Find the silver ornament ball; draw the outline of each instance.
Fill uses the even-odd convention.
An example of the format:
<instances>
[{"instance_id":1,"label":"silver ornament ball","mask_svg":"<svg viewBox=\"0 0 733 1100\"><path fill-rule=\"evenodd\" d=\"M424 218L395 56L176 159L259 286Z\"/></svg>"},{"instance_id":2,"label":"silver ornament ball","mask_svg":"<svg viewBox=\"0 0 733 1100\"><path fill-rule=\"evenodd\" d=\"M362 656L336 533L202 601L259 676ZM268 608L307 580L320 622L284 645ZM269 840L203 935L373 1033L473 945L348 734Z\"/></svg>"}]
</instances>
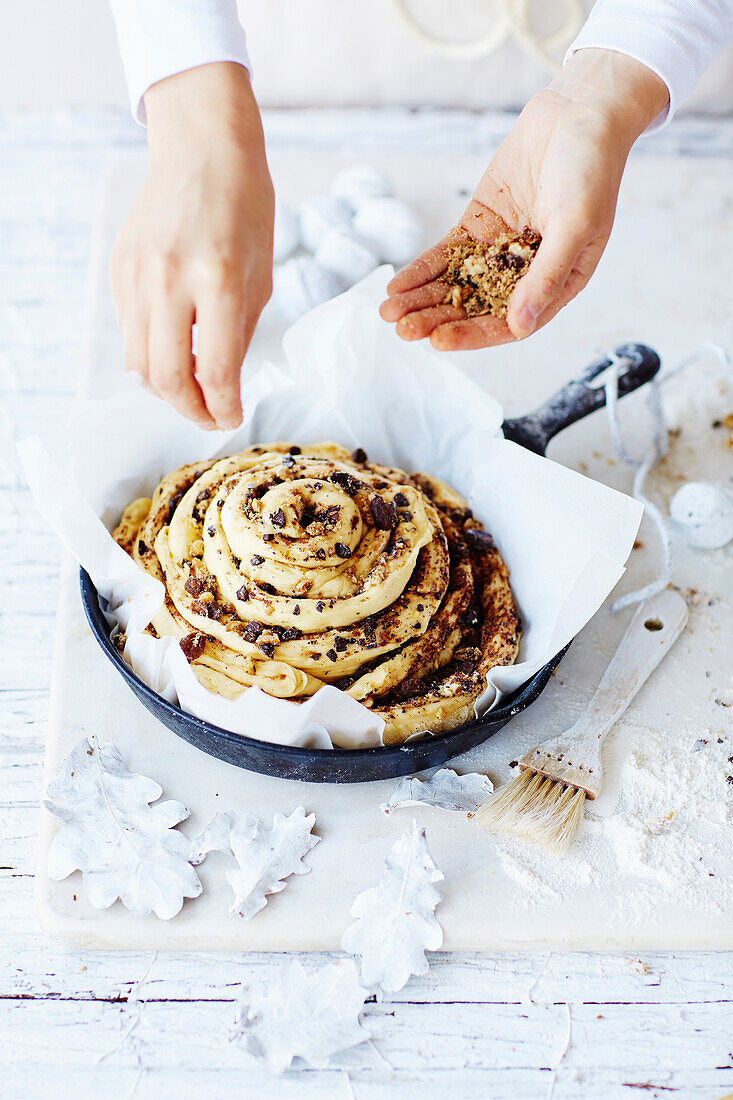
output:
<instances>
[{"instance_id":1,"label":"silver ornament ball","mask_svg":"<svg viewBox=\"0 0 733 1100\"><path fill-rule=\"evenodd\" d=\"M283 264L275 268L273 279L273 300L280 313L290 324L312 309L340 293L345 289L344 281L331 271L324 268L309 256L298 256L288 260Z\"/></svg>"},{"instance_id":2,"label":"silver ornament ball","mask_svg":"<svg viewBox=\"0 0 733 1100\"><path fill-rule=\"evenodd\" d=\"M331 195L315 195L303 201L299 208L300 236L304 248L311 253L315 253L327 232L333 228L347 228L351 219L351 208L343 200Z\"/></svg>"},{"instance_id":3,"label":"silver ornament ball","mask_svg":"<svg viewBox=\"0 0 733 1100\"><path fill-rule=\"evenodd\" d=\"M371 249L348 232L341 229L331 229L324 237L315 255L316 262L326 269L333 272L350 287L367 276L378 264L378 258Z\"/></svg>"},{"instance_id":4,"label":"silver ornament ball","mask_svg":"<svg viewBox=\"0 0 733 1100\"><path fill-rule=\"evenodd\" d=\"M392 195L391 183L385 174L368 165L354 165L343 169L334 178L331 189L333 195L349 204L352 210L356 211L365 201L376 198L388 197Z\"/></svg>"},{"instance_id":5,"label":"silver ornament ball","mask_svg":"<svg viewBox=\"0 0 733 1100\"><path fill-rule=\"evenodd\" d=\"M688 544L698 549L716 549L725 545L733 539L733 492L718 486L703 482L688 482L677 490L670 504L670 516L677 531Z\"/></svg>"},{"instance_id":6,"label":"silver ornament ball","mask_svg":"<svg viewBox=\"0 0 733 1100\"><path fill-rule=\"evenodd\" d=\"M375 250L381 261L400 266L406 263L417 255L421 247L424 229L422 220L412 208L399 200L388 197L369 199L361 205L352 219L352 230Z\"/></svg>"}]
</instances>

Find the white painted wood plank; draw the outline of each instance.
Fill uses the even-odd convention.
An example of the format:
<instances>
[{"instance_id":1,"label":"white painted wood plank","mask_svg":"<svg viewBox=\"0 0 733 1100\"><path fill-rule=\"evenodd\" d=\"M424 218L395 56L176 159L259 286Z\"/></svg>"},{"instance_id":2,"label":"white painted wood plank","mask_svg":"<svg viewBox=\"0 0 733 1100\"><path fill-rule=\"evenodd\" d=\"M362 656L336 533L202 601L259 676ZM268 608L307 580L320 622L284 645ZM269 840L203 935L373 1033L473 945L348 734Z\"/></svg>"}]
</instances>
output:
<instances>
[{"instance_id":1,"label":"white painted wood plank","mask_svg":"<svg viewBox=\"0 0 733 1100\"><path fill-rule=\"evenodd\" d=\"M344 1070L291 1072L278 1079L252 1071L249 1064L234 1070L194 1065L183 1070L158 1070L147 1067L118 1067L112 1060L99 1067L75 1067L72 1079L44 1066L12 1068L3 1075L9 1096L51 1097L55 1100L77 1100L100 1096L133 1097L137 1100L178 1100L201 1096L217 1100L234 1096L249 1100L354 1100L443 1100L450 1095L465 1100L541 1100L552 1095L552 1100L635 1100L720 1100L730 1084L724 1072L703 1070L699 1072L670 1071L652 1078L609 1071L541 1070L490 1069L397 1073L387 1070Z\"/></svg>"},{"instance_id":2,"label":"white painted wood plank","mask_svg":"<svg viewBox=\"0 0 733 1100\"><path fill-rule=\"evenodd\" d=\"M110 1066L106 1063L98 1068L75 1069L73 1081L41 1066L14 1071L5 1076L10 1096L20 1095L18 1086L29 1096L53 1096L54 1100L76 1100L100 1096L113 1074L114 1096L148 1100L179 1100L201 1096L217 1100L237 1096L247 1100L377 1100L445 1100L449 1095L464 1100L541 1100L550 1096L555 1100L634 1100L721 1100L726 1087L722 1074L712 1070L694 1074L677 1071L650 1080L645 1076L629 1079L622 1074L610 1074L608 1070L581 1071L561 1069L556 1076L551 1070L480 1069L476 1070L442 1070L430 1074L359 1070L301 1071L276 1079L253 1074L249 1066L231 1070L197 1066L178 1071Z\"/></svg>"},{"instance_id":3,"label":"white painted wood plank","mask_svg":"<svg viewBox=\"0 0 733 1100\"><path fill-rule=\"evenodd\" d=\"M733 1082L729 1036L733 1033L733 1004L717 1009L717 1021L706 1006L605 1006L572 1006L569 1019L567 1005L529 1006L518 1012L513 1005L457 1005L369 1004L363 1016L379 1054L367 1045L341 1056L339 1064L381 1071L379 1055L397 1071L510 1068L517 1069L555 1068L561 1061L567 1070L613 1069L632 1076L640 1072L667 1075L677 1067L693 1070L719 1069L722 1083ZM232 1069L252 1063L239 1044L227 1041L234 1017L233 1005L220 1002L154 1002L130 1007L99 1002L20 1000L0 1005L0 1019L5 1049L12 1048L14 1065L34 1064L38 1057L38 1042L42 1032L44 1063L70 1071L111 1053L134 1022L134 1032L113 1056L115 1065L183 1070L206 1063ZM564 1054L569 1020L570 1045Z\"/></svg>"}]
</instances>

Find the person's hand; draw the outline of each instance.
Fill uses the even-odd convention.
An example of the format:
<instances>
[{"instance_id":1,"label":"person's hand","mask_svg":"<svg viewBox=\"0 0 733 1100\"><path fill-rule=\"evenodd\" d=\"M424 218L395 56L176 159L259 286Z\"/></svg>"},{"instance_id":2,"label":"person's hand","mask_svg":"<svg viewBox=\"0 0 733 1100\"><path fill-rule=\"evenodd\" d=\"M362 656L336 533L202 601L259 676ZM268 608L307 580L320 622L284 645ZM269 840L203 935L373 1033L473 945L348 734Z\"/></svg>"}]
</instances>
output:
<instances>
[{"instance_id":1,"label":"person's hand","mask_svg":"<svg viewBox=\"0 0 733 1100\"><path fill-rule=\"evenodd\" d=\"M525 337L544 325L586 285L601 258L612 228L620 183L629 152L637 137L668 103L668 90L661 80L643 65L617 52L590 49L577 52L551 84L531 99L492 160L457 228L397 274L388 285L389 297L379 309L384 320L397 324L397 333L407 341L427 337L438 350L465 350L501 344ZM542 243L528 271L512 293L506 320L487 315L467 319L464 309L443 302L448 287L439 278L446 271L449 246L454 240L468 237L489 242L510 231L521 231L526 225L542 234Z\"/></svg>"},{"instance_id":2,"label":"person's hand","mask_svg":"<svg viewBox=\"0 0 733 1100\"><path fill-rule=\"evenodd\" d=\"M125 347L125 369L140 376L144 385L203 428L234 428L241 422L240 377L242 362L257 321L271 293L274 196L266 161L260 118L246 69L234 63L216 63L192 69L157 83L144 96L149 129L150 163L147 178L115 244L111 264L111 284ZM195 321L198 329L197 356L193 357L191 329Z\"/></svg>"}]
</instances>

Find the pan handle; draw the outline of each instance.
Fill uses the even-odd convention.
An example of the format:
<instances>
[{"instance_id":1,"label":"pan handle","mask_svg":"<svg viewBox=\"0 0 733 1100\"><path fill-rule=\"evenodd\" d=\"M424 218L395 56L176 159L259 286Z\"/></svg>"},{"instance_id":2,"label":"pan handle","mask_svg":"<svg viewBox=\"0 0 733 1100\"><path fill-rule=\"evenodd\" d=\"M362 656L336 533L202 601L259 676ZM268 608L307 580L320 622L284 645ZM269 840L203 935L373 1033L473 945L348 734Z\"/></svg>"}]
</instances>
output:
<instances>
[{"instance_id":1,"label":"pan handle","mask_svg":"<svg viewBox=\"0 0 733 1100\"><path fill-rule=\"evenodd\" d=\"M604 356L590 364L579 378L569 383L535 411L520 418L504 420L503 431L506 438L540 455L544 455L549 442L558 432L604 406L607 400L604 386L594 387L591 382L611 365L611 360ZM660 367L660 358L654 350L641 344L629 343L615 348L615 355L626 360L626 364L620 369L618 379L618 392L621 397L641 387L656 375Z\"/></svg>"}]
</instances>

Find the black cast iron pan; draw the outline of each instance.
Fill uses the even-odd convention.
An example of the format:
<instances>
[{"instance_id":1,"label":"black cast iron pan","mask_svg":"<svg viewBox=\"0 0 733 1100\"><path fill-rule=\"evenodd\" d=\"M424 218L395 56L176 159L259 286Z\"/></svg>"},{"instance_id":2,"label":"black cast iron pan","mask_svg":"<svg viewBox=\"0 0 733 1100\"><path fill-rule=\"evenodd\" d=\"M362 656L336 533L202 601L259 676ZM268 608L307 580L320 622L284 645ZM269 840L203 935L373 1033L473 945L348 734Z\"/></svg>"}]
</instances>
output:
<instances>
[{"instance_id":1,"label":"black cast iron pan","mask_svg":"<svg viewBox=\"0 0 733 1100\"><path fill-rule=\"evenodd\" d=\"M98 643L143 705L170 730L201 750L236 766L278 777L316 782L357 782L386 779L440 766L446 761L482 743L537 699L569 647L557 654L529 682L480 719L449 732L400 745L358 749L313 749L275 744L235 734L194 717L157 695L126 665L110 639L109 630L96 589L84 568L80 572L81 596L88 622ZM558 432L605 405L605 389L591 386L592 381L611 364L608 358L599 359L532 414L502 423L505 437L543 456L549 442ZM620 397L639 388L656 374L661 364L657 353L641 344L626 344L615 350L626 361L618 376L618 390Z\"/></svg>"}]
</instances>

